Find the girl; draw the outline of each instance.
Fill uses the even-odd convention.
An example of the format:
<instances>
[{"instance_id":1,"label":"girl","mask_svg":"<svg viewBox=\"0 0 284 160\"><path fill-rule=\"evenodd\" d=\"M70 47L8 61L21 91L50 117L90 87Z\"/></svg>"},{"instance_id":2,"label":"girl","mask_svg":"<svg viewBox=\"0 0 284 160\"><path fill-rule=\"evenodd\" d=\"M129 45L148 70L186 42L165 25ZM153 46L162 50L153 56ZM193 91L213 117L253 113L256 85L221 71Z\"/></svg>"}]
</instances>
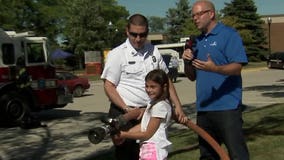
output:
<instances>
[{"instance_id":1,"label":"girl","mask_svg":"<svg viewBox=\"0 0 284 160\"><path fill-rule=\"evenodd\" d=\"M157 69L148 73L145 78L146 84L145 83L147 93L151 99L151 101L148 105L143 115L141 123L135 126L128 131L122 131L115 136L118 141L125 138L136 139L140 140L140 149L139 160L164 160L167 158L169 146L172 144L167 138L167 128L170 122L172 113L172 108L171 103L169 99L169 79L166 73L163 70Z\"/></svg>"}]
</instances>

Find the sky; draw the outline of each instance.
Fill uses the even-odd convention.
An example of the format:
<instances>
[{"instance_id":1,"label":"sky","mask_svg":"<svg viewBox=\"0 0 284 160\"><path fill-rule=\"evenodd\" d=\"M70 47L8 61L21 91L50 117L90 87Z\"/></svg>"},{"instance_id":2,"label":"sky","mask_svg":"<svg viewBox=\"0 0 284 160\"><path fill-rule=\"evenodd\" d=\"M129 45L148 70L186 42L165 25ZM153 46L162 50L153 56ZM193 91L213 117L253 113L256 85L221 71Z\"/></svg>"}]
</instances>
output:
<instances>
[{"instance_id":1,"label":"sky","mask_svg":"<svg viewBox=\"0 0 284 160\"><path fill-rule=\"evenodd\" d=\"M139 13L144 15L148 17L148 16L152 16L165 17L166 13L169 8L176 8L176 4L179 0L117 0L118 4L122 6L125 6L128 11L129 11L130 15L135 13ZM254 0L255 4L257 8L257 13L260 15L284 14L284 10L283 5L284 7L284 1L282 0ZM215 5L216 10L220 10L225 7L224 3L226 2L228 3L232 1L230 0L212 0L212 1ZM191 7L195 0L194 0L188 0Z\"/></svg>"}]
</instances>

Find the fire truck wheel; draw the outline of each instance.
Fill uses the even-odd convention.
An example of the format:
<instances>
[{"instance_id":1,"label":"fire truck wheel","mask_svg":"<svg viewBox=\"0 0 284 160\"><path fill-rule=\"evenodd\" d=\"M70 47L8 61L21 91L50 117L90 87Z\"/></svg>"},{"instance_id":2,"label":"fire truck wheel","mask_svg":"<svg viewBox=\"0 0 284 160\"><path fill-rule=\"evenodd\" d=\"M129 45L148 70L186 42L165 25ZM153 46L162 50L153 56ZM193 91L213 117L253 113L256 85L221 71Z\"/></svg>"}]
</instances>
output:
<instances>
[{"instance_id":1,"label":"fire truck wheel","mask_svg":"<svg viewBox=\"0 0 284 160\"><path fill-rule=\"evenodd\" d=\"M17 122L21 121L25 114L28 110L28 107L26 101L18 94L14 92L10 92L10 93L3 95L0 99L0 104L3 105L5 112L5 121L10 122Z\"/></svg>"},{"instance_id":2,"label":"fire truck wheel","mask_svg":"<svg viewBox=\"0 0 284 160\"><path fill-rule=\"evenodd\" d=\"M82 86L76 86L73 92L73 96L76 97L81 97L83 95L84 89L83 90Z\"/></svg>"}]
</instances>

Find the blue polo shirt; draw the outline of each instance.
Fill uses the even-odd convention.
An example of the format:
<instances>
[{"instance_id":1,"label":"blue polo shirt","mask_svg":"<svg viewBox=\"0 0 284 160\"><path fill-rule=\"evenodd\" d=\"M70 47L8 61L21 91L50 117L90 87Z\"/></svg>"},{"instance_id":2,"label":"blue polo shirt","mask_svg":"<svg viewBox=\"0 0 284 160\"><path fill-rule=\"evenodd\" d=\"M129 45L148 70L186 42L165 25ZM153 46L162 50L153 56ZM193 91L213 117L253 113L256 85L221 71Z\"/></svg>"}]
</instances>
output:
<instances>
[{"instance_id":1,"label":"blue polo shirt","mask_svg":"<svg viewBox=\"0 0 284 160\"><path fill-rule=\"evenodd\" d=\"M241 103L242 99L242 80L241 76L233 76L225 75L213 72L209 72L196 69L196 85L197 101L196 103L198 111L215 111L235 109ZM247 64L248 62L245 50L243 45L242 40L238 33L233 29L224 25L218 22L214 29L210 33L206 35L202 35L197 38L196 51L196 58L203 61L207 61L207 56L209 53L212 60L213 60L216 65L223 65L236 62L236 63Z\"/></svg>"}]
</instances>

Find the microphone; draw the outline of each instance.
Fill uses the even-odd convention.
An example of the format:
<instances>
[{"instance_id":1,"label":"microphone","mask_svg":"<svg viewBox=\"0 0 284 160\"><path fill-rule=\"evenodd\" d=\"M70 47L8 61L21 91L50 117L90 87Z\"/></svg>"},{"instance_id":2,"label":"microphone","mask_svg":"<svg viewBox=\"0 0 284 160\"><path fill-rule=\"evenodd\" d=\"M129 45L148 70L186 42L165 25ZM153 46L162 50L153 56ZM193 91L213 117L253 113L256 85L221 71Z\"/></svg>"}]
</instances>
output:
<instances>
[{"instance_id":1,"label":"microphone","mask_svg":"<svg viewBox=\"0 0 284 160\"><path fill-rule=\"evenodd\" d=\"M184 49L189 49L193 50L193 49L196 45L196 37L192 35L189 37L190 38L186 40Z\"/></svg>"},{"instance_id":2,"label":"microphone","mask_svg":"<svg viewBox=\"0 0 284 160\"><path fill-rule=\"evenodd\" d=\"M185 43L184 50L189 49L195 54L197 52L193 49L195 49L196 43L196 37L194 35L190 35L189 39L187 39ZM192 60L184 60L185 63L191 63Z\"/></svg>"}]
</instances>

